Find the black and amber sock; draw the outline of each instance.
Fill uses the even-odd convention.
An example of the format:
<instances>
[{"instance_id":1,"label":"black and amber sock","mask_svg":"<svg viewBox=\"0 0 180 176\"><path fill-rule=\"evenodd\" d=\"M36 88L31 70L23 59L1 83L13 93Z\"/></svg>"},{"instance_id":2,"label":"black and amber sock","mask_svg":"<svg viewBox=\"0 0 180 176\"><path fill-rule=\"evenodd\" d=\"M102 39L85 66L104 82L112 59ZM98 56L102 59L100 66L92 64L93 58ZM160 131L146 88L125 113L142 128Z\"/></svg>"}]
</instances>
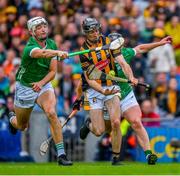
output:
<instances>
[{"instance_id":1,"label":"black and amber sock","mask_svg":"<svg viewBox=\"0 0 180 176\"><path fill-rule=\"evenodd\" d=\"M120 152L116 153L118 152L112 152L112 156L118 158L119 158L120 154Z\"/></svg>"}]
</instances>

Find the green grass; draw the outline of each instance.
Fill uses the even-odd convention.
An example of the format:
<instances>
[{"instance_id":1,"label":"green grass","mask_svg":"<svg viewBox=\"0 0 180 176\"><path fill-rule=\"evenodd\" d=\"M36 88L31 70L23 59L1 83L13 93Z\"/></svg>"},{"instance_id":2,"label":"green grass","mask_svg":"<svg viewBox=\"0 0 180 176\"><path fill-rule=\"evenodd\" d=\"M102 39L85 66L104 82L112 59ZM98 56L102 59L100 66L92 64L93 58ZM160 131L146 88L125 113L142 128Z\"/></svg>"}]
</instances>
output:
<instances>
[{"instance_id":1,"label":"green grass","mask_svg":"<svg viewBox=\"0 0 180 176\"><path fill-rule=\"evenodd\" d=\"M18 174L18 175L25 174L31 175L40 174L53 175L51 174L62 175L125 175L132 174L136 175L140 174L153 175L157 174L162 175L164 174L169 175L176 174L180 174L180 163L169 163L153 165L150 166L145 163L129 162L125 162L124 165L116 166L112 166L110 162L96 162L90 163L74 162L74 166L65 167L59 166L55 163L47 163L43 164L31 163L0 163L0 174L4 175L7 174L13 175Z\"/></svg>"}]
</instances>

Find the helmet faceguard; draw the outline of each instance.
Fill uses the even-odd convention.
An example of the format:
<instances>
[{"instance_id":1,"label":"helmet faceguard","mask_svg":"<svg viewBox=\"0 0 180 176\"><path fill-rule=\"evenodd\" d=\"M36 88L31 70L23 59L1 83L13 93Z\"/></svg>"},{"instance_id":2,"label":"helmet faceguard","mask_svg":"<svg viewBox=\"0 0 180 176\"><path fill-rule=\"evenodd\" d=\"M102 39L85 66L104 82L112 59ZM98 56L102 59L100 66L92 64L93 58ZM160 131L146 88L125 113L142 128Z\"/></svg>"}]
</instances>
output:
<instances>
[{"instance_id":1,"label":"helmet faceguard","mask_svg":"<svg viewBox=\"0 0 180 176\"><path fill-rule=\"evenodd\" d=\"M37 26L41 24L49 25L48 24L48 22L42 17L33 17L35 18L30 18L32 19L28 20L27 25L29 31L32 31L33 35L35 35L35 32L34 32Z\"/></svg>"}]
</instances>

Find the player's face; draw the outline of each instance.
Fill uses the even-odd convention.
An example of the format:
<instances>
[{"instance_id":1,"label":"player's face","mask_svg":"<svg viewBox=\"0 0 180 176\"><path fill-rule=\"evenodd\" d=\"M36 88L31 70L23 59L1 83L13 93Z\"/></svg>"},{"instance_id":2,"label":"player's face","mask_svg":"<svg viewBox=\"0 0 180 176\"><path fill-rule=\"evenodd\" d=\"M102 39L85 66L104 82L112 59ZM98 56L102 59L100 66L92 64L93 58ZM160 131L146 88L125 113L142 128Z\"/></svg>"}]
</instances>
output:
<instances>
[{"instance_id":1,"label":"player's face","mask_svg":"<svg viewBox=\"0 0 180 176\"><path fill-rule=\"evenodd\" d=\"M37 39L41 40L45 40L47 38L48 32L48 26L45 24L41 24L37 26L34 32Z\"/></svg>"},{"instance_id":2,"label":"player's face","mask_svg":"<svg viewBox=\"0 0 180 176\"><path fill-rule=\"evenodd\" d=\"M86 35L88 40L92 42L92 43L96 43L99 39L100 34L99 29L95 28L95 29L89 31Z\"/></svg>"}]
</instances>

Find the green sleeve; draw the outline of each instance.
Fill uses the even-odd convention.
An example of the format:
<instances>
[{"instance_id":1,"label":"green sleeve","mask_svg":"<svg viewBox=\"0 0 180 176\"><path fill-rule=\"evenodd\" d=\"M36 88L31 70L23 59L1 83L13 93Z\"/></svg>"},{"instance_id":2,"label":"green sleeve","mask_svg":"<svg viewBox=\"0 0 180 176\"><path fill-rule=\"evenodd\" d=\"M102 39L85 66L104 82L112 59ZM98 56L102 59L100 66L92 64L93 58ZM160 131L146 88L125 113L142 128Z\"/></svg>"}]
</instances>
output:
<instances>
[{"instance_id":1,"label":"green sleeve","mask_svg":"<svg viewBox=\"0 0 180 176\"><path fill-rule=\"evenodd\" d=\"M33 49L37 48L40 49L40 48L35 45L27 45L24 49L23 53L23 57L27 58L31 58L30 53L31 53Z\"/></svg>"},{"instance_id":2,"label":"green sleeve","mask_svg":"<svg viewBox=\"0 0 180 176\"><path fill-rule=\"evenodd\" d=\"M136 54L135 50L132 48L125 48L125 47L121 49L121 52L124 58L128 64L130 63Z\"/></svg>"}]
</instances>

